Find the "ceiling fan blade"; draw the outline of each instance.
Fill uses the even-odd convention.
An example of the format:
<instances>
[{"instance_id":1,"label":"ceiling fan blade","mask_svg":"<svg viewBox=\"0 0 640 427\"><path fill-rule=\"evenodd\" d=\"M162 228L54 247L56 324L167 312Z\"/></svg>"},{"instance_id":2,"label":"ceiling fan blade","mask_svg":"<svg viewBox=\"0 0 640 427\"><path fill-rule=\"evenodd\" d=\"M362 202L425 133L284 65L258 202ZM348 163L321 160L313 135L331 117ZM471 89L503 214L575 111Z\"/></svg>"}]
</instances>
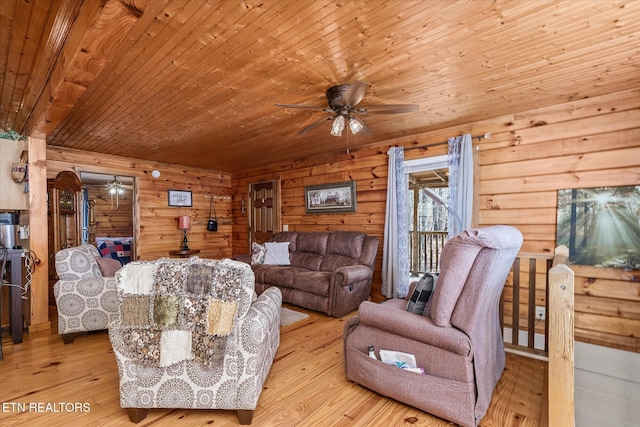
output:
<instances>
[{"instance_id":1,"label":"ceiling fan blade","mask_svg":"<svg viewBox=\"0 0 640 427\"><path fill-rule=\"evenodd\" d=\"M274 104L277 106L286 108L303 109L321 110L325 110L326 107L314 106L307 105L301 104Z\"/></svg>"},{"instance_id":2,"label":"ceiling fan blade","mask_svg":"<svg viewBox=\"0 0 640 427\"><path fill-rule=\"evenodd\" d=\"M304 128L298 132L299 135L308 133L309 132L321 126L324 122L333 120L333 116L329 116L321 119Z\"/></svg>"},{"instance_id":3,"label":"ceiling fan blade","mask_svg":"<svg viewBox=\"0 0 640 427\"><path fill-rule=\"evenodd\" d=\"M415 112L419 111L419 105L411 104L388 104L386 105L374 105L359 107L356 111L361 114L367 113L372 114L395 114Z\"/></svg>"},{"instance_id":4,"label":"ceiling fan blade","mask_svg":"<svg viewBox=\"0 0 640 427\"><path fill-rule=\"evenodd\" d=\"M349 106L353 108L362 100L365 95L368 88L368 83L360 81L354 81L349 87L344 96L345 105Z\"/></svg>"},{"instance_id":5,"label":"ceiling fan blade","mask_svg":"<svg viewBox=\"0 0 640 427\"><path fill-rule=\"evenodd\" d=\"M371 135L371 129L367 123L363 120L362 121L362 117L358 117L358 120L362 126L362 128L358 134L363 136L367 136Z\"/></svg>"}]
</instances>

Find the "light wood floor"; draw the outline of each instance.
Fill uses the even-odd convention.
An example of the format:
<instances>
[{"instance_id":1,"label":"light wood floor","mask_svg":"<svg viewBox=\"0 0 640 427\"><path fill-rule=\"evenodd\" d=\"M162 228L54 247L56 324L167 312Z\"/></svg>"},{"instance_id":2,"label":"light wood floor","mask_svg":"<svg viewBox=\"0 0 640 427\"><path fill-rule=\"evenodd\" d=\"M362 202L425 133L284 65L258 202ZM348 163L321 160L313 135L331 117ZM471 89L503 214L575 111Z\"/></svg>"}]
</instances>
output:
<instances>
[{"instance_id":1,"label":"light wood floor","mask_svg":"<svg viewBox=\"0 0 640 427\"><path fill-rule=\"evenodd\" d=\"M253 426L451 426L448 422L370 391L346 380L343 361L343 325L354 313L337 319L286 304L290 308L310 314L310 318L281 329L281 343L258 404L253 422ZM64 345L54 326L51 333L25 334L24 343L13 345L6 330L2 336L4 359L0 363L0 424L4 427L17 425L34 426L130 426L126 411L119 406L118 374L115 360L106 331L76 336L75 343ZM496 389L488 412L480 425L484 427L539 426L542 390L546 363L507 353L507 366ZM206 426L238 426L238 420L235 411L207 410L178 410L150 409L148 417L139 426ZM39 404L52 410L60 410L59 402L85 404L83 412L19 412L16 404Z\"/></svg>"}]
</instances>

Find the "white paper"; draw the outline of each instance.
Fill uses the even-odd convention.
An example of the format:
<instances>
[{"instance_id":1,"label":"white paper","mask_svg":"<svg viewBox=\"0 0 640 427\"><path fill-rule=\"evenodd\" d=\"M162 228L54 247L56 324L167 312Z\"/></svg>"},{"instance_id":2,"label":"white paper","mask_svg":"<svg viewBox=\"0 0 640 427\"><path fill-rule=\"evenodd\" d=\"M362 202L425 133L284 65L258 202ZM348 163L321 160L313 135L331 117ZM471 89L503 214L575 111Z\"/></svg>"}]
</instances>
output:
<instances>
[{"instance_id":1,"label":"white paper","mask_svg":"<svg viewBox=\"0 0 640 427\"><path fill-rule=\"evenodd\" d=\"M379 351L380 356L380 360L385 363L391 364L404 369L409 368L417 368L415 356L411 354L395 351L383 350Z\"/></svg>"}]
</instances>

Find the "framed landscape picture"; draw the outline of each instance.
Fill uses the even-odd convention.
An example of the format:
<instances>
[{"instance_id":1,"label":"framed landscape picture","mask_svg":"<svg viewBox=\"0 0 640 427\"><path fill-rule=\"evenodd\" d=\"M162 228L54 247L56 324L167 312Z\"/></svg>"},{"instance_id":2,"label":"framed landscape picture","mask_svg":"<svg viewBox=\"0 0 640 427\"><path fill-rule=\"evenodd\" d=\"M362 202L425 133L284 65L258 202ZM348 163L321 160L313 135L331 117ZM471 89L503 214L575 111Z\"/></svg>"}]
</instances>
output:
<instances>
[{"instance_id":1,"label":"framed landscape picture","mask_svg":"<svg viewBox=\"0 0 640 427\"><path fill-rule=\"evenodd\" d=\"M305 186L305 203L306 213L328 213L351 212L356 212L356 181L344 181L335 183Z\"/></svg>"},{"instance_id":2,"label":"framed landscape picture","mask_svg":"<svg viewBox=\"0 0 640 427\"><path fill-rule=\"evenodd\" d=\"M572 264L629 269L640 269L640 186L621 186L617 187L605 187L558 190L557 244L569 247L569 259Z\"/></svg>"}]
</instances>

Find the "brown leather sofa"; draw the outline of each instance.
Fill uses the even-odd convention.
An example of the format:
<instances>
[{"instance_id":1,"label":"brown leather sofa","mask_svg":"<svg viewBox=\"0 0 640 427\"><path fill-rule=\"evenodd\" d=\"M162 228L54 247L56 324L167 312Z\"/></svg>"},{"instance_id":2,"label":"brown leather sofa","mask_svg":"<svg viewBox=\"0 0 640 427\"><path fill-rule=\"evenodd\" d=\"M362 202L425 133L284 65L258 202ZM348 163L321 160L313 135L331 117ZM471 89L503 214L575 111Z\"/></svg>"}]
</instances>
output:
<instances>
[{"instance_id":1,"label":"brown leather sofa","mask_svg":"<svg viewBox=\"0 0 640 427\"><path fill-rule=\"evenodd\" d=\"M364 233L339 231L329 232L294 232L277 232L270 241L277 242L289 242L289 253L290 265L252 264L256 282L255 289L258 295L271 286L278 287L282 293L283 301L336 317L340 317L357 309L360 303L370 298L372 280L378 246L378 238L369 236ZM235 258L251 264L251 255L243 255Z\"/></svg>"}]
</instances>

